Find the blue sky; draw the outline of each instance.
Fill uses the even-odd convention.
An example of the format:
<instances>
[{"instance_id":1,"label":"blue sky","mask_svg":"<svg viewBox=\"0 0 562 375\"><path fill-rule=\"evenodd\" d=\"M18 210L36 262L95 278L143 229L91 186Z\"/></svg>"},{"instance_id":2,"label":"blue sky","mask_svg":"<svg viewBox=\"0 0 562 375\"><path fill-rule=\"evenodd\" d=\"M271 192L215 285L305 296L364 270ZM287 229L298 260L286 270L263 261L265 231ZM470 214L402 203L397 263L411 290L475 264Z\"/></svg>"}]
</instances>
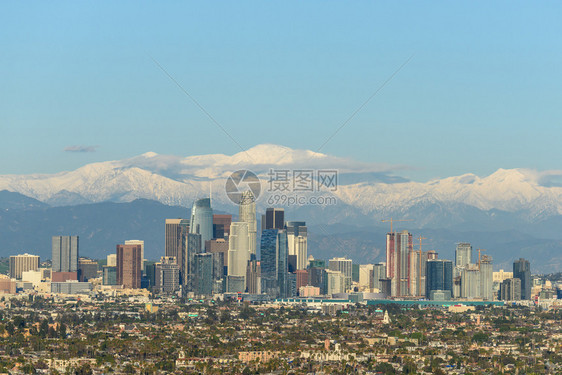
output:
<instances>
[{"instance_id":1,"label":"blue sky","mask_svg":"<svg viewBox=\"0 0 562 375\"><path fill-rule=\"evenodd\" d=\"M411 61L320 151L362 161L409 166L398 174L420 181L471 172L484 176L500 168L560 169L559 147L562 142L562 23L558 21L562 6L559 2L402 2L336 2L329 1L287 2L98 2L6 2L0 15L0 145L0 174L49 173L74 169L89 162L126 158L149 151L183 156L212 153L233 154L241 150L172 83L150 58L154 58L199 102L244 149L263 143L275 143L295 148L317 150L386 79L413 54ZM86 146L95 152L63 151L72 146Z\"/></svg>"}]
</instances>

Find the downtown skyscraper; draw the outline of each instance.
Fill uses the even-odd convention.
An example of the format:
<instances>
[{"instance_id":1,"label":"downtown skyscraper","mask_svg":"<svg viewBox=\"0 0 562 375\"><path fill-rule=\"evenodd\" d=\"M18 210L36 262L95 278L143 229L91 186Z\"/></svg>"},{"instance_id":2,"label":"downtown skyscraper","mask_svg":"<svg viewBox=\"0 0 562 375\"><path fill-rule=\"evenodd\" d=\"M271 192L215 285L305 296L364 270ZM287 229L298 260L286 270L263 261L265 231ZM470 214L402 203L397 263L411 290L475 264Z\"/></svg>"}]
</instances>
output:
<instances>
[{"instance_id":1,"label":"downtown skyscraper","mask_svg":"<svg viewBox=\"0 0 562 375\"><path fill-rule=\"evenodd\" d=\"M167 256L163 256L158 263L155 264L155 276L154 287L162 293L166 293L170 294L176 292L179 288L179 267L177 261L175 257Z\"/></svg>"},{"instance_id":2,"label":"downtown skyscraper","mask_svg":"<svg viewBox=\"0 0 562 375\"><path fill-rule=\"evenodd\" d=\"M261 240L260 253L262 292L274 296L287 297L290 293L288 259L288 250L287 235L286 230L273 229L267 229L262 232Z\"/></svg>"},{"instance_id":3,"label":"downtown skyscraper","mask_svg":"<svg viewBox=\"0 0 562 375\"><path fill-rule=\"evenodd\" d=\"M125 288L137 289L141 287L141 278L142 274L141 265L141 258L142 250L140 244L135 244L133 245L117 245L116 251L117 255L117 264L116 268L117 284L121 285Z\"/></svg>"},{"instance_id":4,"label":"downtown skyscraper","mask_svg":"<svg viewBox=\"0 0 562 375\"><path fill-rule=\"evenodd\" d=\"M262 216L262 230L269 229L280 229L278 230L284 229L284 208L266 208L266 214Z\"/></svg>"},{"instance_id":5,"label":"downtown skyscraper","mask_svg":"<svg viewBox=\"0 0 562 375\"><path fill-rule=\"evenodd\" d=\"M250 259L250 238L249 234L248 223L244 222L233 222L230 229L231 233L229 239L228 264L228 276L227 278L228 290L232 292L244 292L246 288L246 277L248 262ZM229 286L233 284L233 280L236 280L237 284L241 279L243 281L241 290L233 290L235 289Z\"/></svg>"},{"instance_id":6,"label":"downtown skyscraper","mask_svg":"<svg viewBox=\"0 0 562 375\"><path fill-rule=\"evenodd\" d=\"M71 272L78 272L79 244L79 236L52 236L52 272L62 272L66 273Z\"/></svg>"},{"instance_id":7,"label":"downtown skyscraper","mask_svg":"<svg viewBox=\"0 0 562 375\"><path fill-rule=\"evenodd\" d=\"M428 260L426 264L426 298L431 299L449 299L452 297L453 287L453 264L451 260L436 259ZM441 296L437 297L436 298L436 294Z\"/></svg>"},{"instance_id":8,"label":"downtown skyscraper","mask_svg":"<svg viewBox=\"0 0 562 375\"><path fill-rule=\"evenodd\" d=\"M391 282L391 296L408 296L410 292L409 278L410 270L410 254L413 250L413 242L412 234L405 230L399 233L395 232L387 233L386 244L386 276Z\"/></svg>"},{"instance_id":9,"label":"downtown skyscraper","mask_svg":"<svg viewBox=\"0 0 562 375\"><path fill-rule=\"evenodd\" d=\"M239 204L239 222L247 223L248 227L249 245L250 254L255 258L256 254L257 240L257 229L256 206L254 194L249 190L246 191L242 192L241 197Z\"/></svg>"},{"instance_id":10,"label":"downtown skyscraper","mask_svg":"<svg viewBox=\"0 0 562 375\"><path fill-rule=\"evenodd\" d=\"M307 230L306 223L302 221L287 221L285 227L287 232L289 264L289 268L293 271L306 269L308 265L307 254Z\"/></svg>"},{"instance_id":11,"label":"downtown skyscraper","mask_svg":"<svg viewBox=\"0 0 562 375\"><path fill-rule=\"evenodd\" d=\"M192 234L201 234L201 245L204 246L206 241L212 240L213 236L213 214L211 206L211 202L210 198L203 198L195 201L192 207L191 218L189 230Z\"/></svg>"},{"instance_id":12,"label":"downtown skyscraper","mask_svg":"<svg viewBox=\"0 0 562 375\"><path fill-rule=\"evenodd\" d=\"M35 255L31 255L26 253L9 257L9 273L10 277L21 281L23 271L38 271L40 262L40 257Z\"/></svg>"},{"instance_id":13,"label":"downtown skyscraper","mask_svg":"<svg viewBox=\"0 0 562 375\"><path fill-rule=\"evenodd\" d=\"M466 243L458 243L456 247L455 256L455 267L466 267L472 263L472 247L470 243Z\"/></svg>"},{"instance_id":14,"label":"downtown skyscraper","mask_svg":"<svg viewBox=\"0 0 562 375\"><path fill-rule=\"evenodd\" d=\"M530 263L527 259L520 258L513 262L513 277L521 280L521 300L527 300L531 299L531 278Z\"/></svg>"},{"instance_id":15,"label":"downtown skyscraper","mask_svg":"<svg viewBox=\"0 0 562 375\"><path fill-rule=\"evenodd\" d=\"M188 233L185 239L185 245L183 246L182 263L180 267L180 276L181 282L184 287L184 292L190 292L194 290L195 284L196 270L195 255L202 252L202 246L201 235L196 233Z\"/></svg>"},{"instance_id":16,"label":"downtown skyscraper","mask_svg":"<svg viewBox=\"0 0 562 375\"><path fill-rule=\"evenodd\" d=\"M189 220L183 219L165 219L165 257L170 258L174 258L179 268L180 282L181 283L186 273L184 256L186 254L187 238L189 231Z\"/></svg>"},{"instance_id":17,"label":"downtown skyscraper","mask_svg":"<svg viewBox=\"0 0 562 375\"><path fill-rule=\"evenodd\" d=\"M189 220L183 219L166 219L165 222L165 249L164 247L166 257L175 257L178 264L182 264L182 249L185 244L185 239L186 235L189 231Z\"/></svg>"}]
</instances>

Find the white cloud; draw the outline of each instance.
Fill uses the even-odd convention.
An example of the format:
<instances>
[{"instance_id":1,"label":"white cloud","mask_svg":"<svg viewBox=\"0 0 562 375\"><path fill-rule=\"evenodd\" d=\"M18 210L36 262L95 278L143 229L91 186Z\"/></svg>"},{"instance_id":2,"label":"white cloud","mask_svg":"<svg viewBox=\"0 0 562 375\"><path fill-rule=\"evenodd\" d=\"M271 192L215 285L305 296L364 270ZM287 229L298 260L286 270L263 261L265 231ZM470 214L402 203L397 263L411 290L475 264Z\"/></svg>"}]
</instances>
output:
<instances>
[{"instance_id":1,"label":"white cloud","mask_svg":"<svg viewBox=\"0 0 562 375\"><path fill-rule=\"evenodd\" d=\"M92 146L76 145L71 145L73 146L68 146L64 148L65 153L66 152L85 153L97 152L96 151L100 147L96 145Z\"/></svg>"},{"instance_id":2,"label":"white cloud","mask_svg":"<svg viewBox=\"0 0 562 375\"><path fill-rule=\"evenodd\" d=\"M183 157L168 155L158 155L151 152L135 157L116 162L120 166L127 167L134 166L158 173L171 178L183 180L195 178L200 179L209 179L226 178L234 171L242 169L248 169L262 176L266 175L270 169L324 169L337 170L341 174L391 176L394 171L406 169L408 167L381 163L369 163L361 162L348 158L344 158L306 150L300 150L272 144L261 144L233 155L215 154Z\"/></svg>"}]
</instances>

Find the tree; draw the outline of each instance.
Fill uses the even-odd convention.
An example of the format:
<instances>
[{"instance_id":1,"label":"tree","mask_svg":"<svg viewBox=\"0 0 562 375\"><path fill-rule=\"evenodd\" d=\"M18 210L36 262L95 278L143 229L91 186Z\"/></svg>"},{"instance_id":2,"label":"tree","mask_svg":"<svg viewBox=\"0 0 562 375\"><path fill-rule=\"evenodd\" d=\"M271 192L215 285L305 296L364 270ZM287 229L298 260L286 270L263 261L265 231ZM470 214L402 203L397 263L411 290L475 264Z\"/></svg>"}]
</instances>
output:
<instances>
[{"instance_id":1,"label":"tree","mask_svg":"<svg viewBox=\"0 0 562 375\"><path fill-rule=\"evenodd\" d=\"M206 322L207 324L211 324L217 321L217 315L215 307L209 307L207 310L207 317Z\"/></svg>"},{"instance_id":2,"label":"tree","mask_svg":"<svg viewBox=\"0 0 562 375\"><path fill-rule=\"evenodd\" d=\"M478 332L473 335L472 340L474 342L480 343L487 342L489 338L489 337L486 333L482 332Z\"/></svg>"},{"instance_id":3,"label":"tree","mask_svg":"<svg viewBox=\"0 0 562 375\"><path fill-rule=\"evenodd\" d=\"M43 319L40 324L39 331L39 335L41 338L45 338L47 336L49 328L48 320L47 319Z\"/></svg>"},{"instance_id":4,"label":"tree","mask_svg":"<svg viewBox=\"0 0 562 375\"><path fill-rule=\"evenodd\" d=\"M244 306L241 310L239 317L242 319L246 320L250 318L255 315L255 310L247 306Z\"/></svg>"},{"instance_id":5,"label":"tree","mask_svg":"<svg viewBox=\"0 0 562 375\"><path fill-rule=\"evenodd\" d=\"M416 374L417 370L417 366L412 361L408 360L404 365L402 371L405 374Z\"/></svg>"},{"instance_id":6,"label":"tree","mask_svg":"<svg viewBox=\"0 0 562 375\"><path fill-rule=\"evenodd\" d=\"M20 316L15 316L13 319L13 323L15 327L21 329L25 328L26 323L24 318Z\"/></svg>"},{"instance_id":7,"label":"tree","mask_svg":"<svg viewBox=\"0 0 562 375\"><path fill-rule=\"evenodd\" d=\"M15 331L15 327L13 323L12 322L8 322L6 325L6 330L11 337L13 335Z\"/></svg>"},{"instance_id":8,"label":"tree","mask_svg":"<svg viewBox=\"0 0 562 375\"><path fill-rule=\"evenodd\" d=\"M93 373L93 372L89 364L90 363L85 363L77 368L74 373L76 374L74 375L92 375Z\"/></svg>"},{"instance_id":9,"label":"tree","mask_svg":"<svg viewBox=\"0 0 562 375\"><path fill-rule=\"evenodd\" d=\"M374 367L375 372L379 372L386 375L387 374L394 374L396 373L393 366L390 364L386 362L380 362Z\"/></svg>"},{"instance_id":10,"label":"tree","mask_svg":"<svg viewBox=\"0 0 562 375\"><path fill-rule=\"evenodd\" d=\"M65 339L67 335L67 328L65 324L64 323L60 323L59 332L59 337L63 339Z\"/></svg>"},{"instance_id":11,"label":"tree","mask_svg":"<svg viewBox=\"0 0 562 375\"><path fill-rule=\"evenodd\" d=\"M28 363L28 364L23 365L21 369L24 373L25 374L35 374L36 372L36 370L32 364Z\"/></svg>"},{"instance_id":12,"label":"tree","mask_svg":"<svg viewBox=\"0 0 562 375\"><path fill-rule=\"evenodd\" d=\"M223 310L220 316L220 323L224 323L223 324L229 320L230 318L230 314L227 312L229 311Z\"/></svg>"}]
</instances>

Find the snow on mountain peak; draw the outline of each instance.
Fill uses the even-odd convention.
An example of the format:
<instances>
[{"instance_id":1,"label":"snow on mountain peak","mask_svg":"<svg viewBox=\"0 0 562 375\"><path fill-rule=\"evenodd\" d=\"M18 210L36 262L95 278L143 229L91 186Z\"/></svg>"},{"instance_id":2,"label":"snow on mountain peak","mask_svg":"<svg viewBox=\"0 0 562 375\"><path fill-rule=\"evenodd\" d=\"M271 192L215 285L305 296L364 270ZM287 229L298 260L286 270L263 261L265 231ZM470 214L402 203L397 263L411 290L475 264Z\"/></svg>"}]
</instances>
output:
<instances>
[{"instance_id":1,"label":"snow on mountain peak","mask_svg":"<svg viewBox=\"0 0 562 375\"><path fill-rule=\"evenodd\" d=\"M233 155L215 154L188 156L160 155L154 152L149 152L127 159L88 164L73 171L46 175L18 175L0 176L0 190L14 191L46 202L53 197L84 199L93 202L108 200L127 200L139 197L156 200L168 204L189 205L191 199L199 194L208 194L209 182L220 184L234 171L247 168L263 177L271 168L294 169L338 169L339 177L354 176L352 184L350 179L340 178L337 191L333 193L344 203L359 208L364 212L389 212L395 210L405 210L417 204L448 203L460 203L476 207L483 210L498 209L508 211L527 209L544 212L562 212L562 187L556 185L554 179L562 175L560 171L539 172L526 169L499 169L488 176L480 177L471 173L424 182L402 181L389 183L392 179L369 179L369 175L390 176L394 167L385 164L367 163L306 150L302 150L271 144L261 144ZM553 177L549 186L539 182L546 177Z\"/></svg>"}]
</instances>

